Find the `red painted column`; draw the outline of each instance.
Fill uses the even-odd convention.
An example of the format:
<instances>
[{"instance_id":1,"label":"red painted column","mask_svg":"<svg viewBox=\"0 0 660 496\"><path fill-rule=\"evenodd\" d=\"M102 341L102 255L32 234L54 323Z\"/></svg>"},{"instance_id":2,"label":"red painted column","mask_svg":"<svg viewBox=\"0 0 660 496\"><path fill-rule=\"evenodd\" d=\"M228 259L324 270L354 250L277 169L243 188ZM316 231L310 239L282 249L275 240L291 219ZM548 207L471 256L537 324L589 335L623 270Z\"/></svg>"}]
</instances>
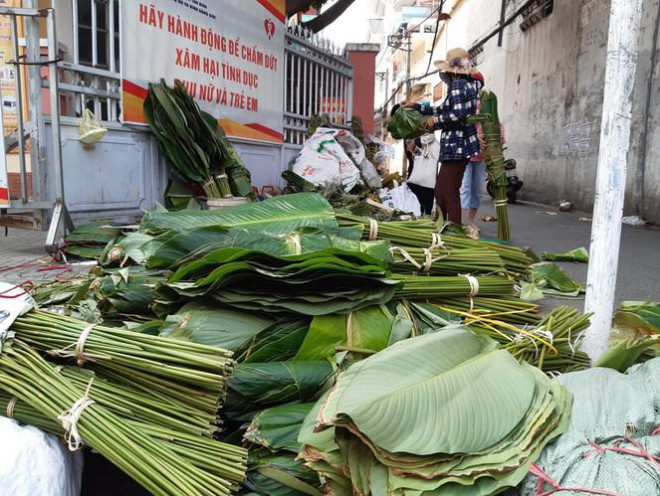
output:
<instances>
[{"instance_id":1,"label":"red painted column","mask_svg":"<svg viewBox=\"0 0 660 496\"><path fill-rule=\"evenodd\" d=\"M347 44L345 49L349 56L349 60L354 69L353 94L353 115L361 118L364 131L369 134L374 134L374 110L376 67L376 57L380 50L379 44L364 43L366 44Z\"/></svg>"}]
</instances>

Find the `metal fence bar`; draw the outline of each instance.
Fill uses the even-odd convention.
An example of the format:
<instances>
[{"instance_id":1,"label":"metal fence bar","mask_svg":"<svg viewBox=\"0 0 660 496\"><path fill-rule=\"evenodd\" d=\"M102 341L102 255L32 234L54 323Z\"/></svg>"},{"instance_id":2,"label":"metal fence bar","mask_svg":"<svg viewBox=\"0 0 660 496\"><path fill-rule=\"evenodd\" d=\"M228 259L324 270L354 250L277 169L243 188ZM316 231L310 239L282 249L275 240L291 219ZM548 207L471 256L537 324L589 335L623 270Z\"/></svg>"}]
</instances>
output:
<instances>
[{"instance_id":1,"label":"metal fence bar","mask_svg":"<svg viewBox=\"0 0 660 496\"><path fill-rule=\"evenodd\" d=\"M290 144L300 145L305 141L310 119L313 115L325 113L329 115L334 126L346 127L348 120L347 116L352 112L352 101L349 96L353 74L353 68L346 58L335 53L335 48L308 31L298 28L286 33L285 56L285 98L284 103L285 141Z\"/></svg>"},{"instance_id":2,"label":"metal fence bar","mask_svg":"<svg viewBox=\"0 0 660 496\"><path fill-rule=\"evenodd\" d=\"M78 0L71 0L72 8L72 25L73 47L73 56L74 64L79 64L80 60L79 53L79 40L78 17Z\"/></svg>"},{"instance_id":3,"label":"metal fence bar","mask_svg":"<svg viewBox=\"0 0 660 496\"><path fill-rule=\"evenodd\" d=\"M22 67L18 64L20 57L18 38L18 24L16 16L11 16L11 35L12 39L15 76L15 83L17 99L17 114L18 134L19 162L21 189L21 201L25 204L28 200L27 169L26 162L24 136L23 103L23 90L22 85L23 81L22 72Z\"/></svg>"}]
</instances>

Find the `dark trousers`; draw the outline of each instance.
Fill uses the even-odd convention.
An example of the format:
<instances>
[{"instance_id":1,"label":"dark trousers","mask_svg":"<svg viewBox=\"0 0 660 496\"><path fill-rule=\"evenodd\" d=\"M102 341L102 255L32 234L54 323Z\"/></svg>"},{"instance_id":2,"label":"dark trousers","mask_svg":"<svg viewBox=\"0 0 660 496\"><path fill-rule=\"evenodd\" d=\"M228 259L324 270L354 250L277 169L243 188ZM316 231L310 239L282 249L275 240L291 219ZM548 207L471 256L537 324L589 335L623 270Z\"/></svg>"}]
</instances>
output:
<instances>
[{"instance_id":1,"label":"dark trousers","mask_svg":"<svg viewBox=\"0 0 660 496\"><path fill-rule=\"evenodd\" d=\"M435 190L435 196L438 208L442 212L443 219L458 224L462 224L462 214L460 198L460 189L468 160L457 160L455 161L446 161L442 162L436 183Z\"/></svg>"},{"instance_id":2,"label":"dark trousers","mask_svg":"<svg viewBox=\"0 0 660 496\"><path fill-rule=\"evenodd\" d=\"M433 209L434 199L434 189L422 186L408 182L407 184L409 188L416 196L420 203L421 207L421 211L422 215L430 215Z\"/></svg>"}]
</instances>

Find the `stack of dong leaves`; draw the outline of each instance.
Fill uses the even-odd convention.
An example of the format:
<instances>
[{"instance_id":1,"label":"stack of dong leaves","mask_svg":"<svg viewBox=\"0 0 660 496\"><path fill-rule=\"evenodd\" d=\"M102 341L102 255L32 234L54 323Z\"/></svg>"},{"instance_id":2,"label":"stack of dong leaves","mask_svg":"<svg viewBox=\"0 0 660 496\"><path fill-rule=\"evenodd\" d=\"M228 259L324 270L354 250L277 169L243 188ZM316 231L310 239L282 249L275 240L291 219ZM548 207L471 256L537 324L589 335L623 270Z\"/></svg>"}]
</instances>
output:
<instances>
[{"instance_id":1,"label":"stack of dong leaves","mask_svg":"<svg viewBox=\"0 0 660 496\"><path fill-rule=\"evenodd\" d=\"M498 349L493 341L460 327L453 327L440 332L402 341L375 355L353 365L341 374L332 389L317 402L304 421L298 440L302 446L301 457L325 479L326 493L341 496L359 495L436 496L476 496L497 494L520 483L545 446L566 430L573 399L564 388L534 367L516 361L508 352Z\"/></svg>"}]
</instances>

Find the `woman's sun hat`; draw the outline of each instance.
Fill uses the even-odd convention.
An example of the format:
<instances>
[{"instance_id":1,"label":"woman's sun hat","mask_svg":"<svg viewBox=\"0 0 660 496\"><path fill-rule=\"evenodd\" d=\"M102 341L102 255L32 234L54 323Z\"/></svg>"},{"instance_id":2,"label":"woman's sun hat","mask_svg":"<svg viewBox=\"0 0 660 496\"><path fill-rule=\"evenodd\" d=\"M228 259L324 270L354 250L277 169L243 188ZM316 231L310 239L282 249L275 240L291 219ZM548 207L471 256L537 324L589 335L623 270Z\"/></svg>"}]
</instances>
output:
<instances>
[{"instance_id":1,"label":"woman's sun hat","mask_svg":"<svg viewBox=\"0 0 660 496\"><path fill-rule=\"evenodd\" d=\"M446 60L440 60L434 61L435 67L441 72L453 74L469 75L475 72L474 65L470 59L470 55L465 49L459 48L455 48L448 51L446 56Z\"/></svg>"}]
</instances>

